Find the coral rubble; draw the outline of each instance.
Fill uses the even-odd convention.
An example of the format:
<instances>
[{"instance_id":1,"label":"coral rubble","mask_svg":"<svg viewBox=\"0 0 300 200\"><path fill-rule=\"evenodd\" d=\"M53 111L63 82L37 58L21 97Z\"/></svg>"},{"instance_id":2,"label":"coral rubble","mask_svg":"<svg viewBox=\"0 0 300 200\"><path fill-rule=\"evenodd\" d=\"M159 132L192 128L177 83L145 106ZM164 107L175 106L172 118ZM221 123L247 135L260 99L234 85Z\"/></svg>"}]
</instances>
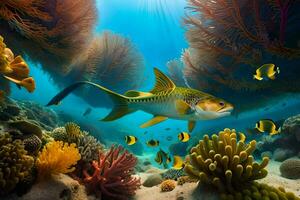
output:
<instances>
[{"instance_id":1,"label":"coral rubble","mask_svg":"<svg viewBox=\"0 0 300 200\"><path fill-rule=\"evenodd\" d=\"M90 194L95 192L96 196L111 199L129 199L130 196L134 195L136 190L140 187L140 179L132 176L134 172L133 169L137 162L137 160L133 155L128 152L123 150L122 146L116 147L112 146L109 152L105 154L99 153L98 161L92 161L92 170L88 169L89 168L83 170L84 177L82 181L87 188Z\"/></svg>"}]
</instances>

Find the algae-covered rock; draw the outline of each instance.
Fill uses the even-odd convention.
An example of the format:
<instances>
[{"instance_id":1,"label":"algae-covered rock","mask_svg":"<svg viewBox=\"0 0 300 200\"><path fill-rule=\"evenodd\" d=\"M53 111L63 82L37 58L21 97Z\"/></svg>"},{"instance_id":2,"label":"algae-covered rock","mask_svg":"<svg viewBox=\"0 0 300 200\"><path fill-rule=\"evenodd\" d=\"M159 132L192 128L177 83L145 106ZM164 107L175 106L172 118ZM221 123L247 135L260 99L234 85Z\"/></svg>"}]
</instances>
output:
<instances>
[{"instance_id":1,"label":"algae-covered rock","mask_svg":"<svg viewBox=\"0 0 300 200\"><path fill-rule=\"evenodd\" d=\"M300 159L286 159L280 166L280 171L282 176L286 178L293 179L300 179Z\"/></svg>"},{"instance_id":2,"label":"algae-covered rock","mask_svg":"<svg viewBox=\"0 0 300 200\"><path fill-rule=\"evenodd\" d=\"M144 181L142 185L146 187L152 187L160 184L163 180L162 176L159 174L153 174L149 176L148 176L146 180Z\"/></svg>"}]
</instances>

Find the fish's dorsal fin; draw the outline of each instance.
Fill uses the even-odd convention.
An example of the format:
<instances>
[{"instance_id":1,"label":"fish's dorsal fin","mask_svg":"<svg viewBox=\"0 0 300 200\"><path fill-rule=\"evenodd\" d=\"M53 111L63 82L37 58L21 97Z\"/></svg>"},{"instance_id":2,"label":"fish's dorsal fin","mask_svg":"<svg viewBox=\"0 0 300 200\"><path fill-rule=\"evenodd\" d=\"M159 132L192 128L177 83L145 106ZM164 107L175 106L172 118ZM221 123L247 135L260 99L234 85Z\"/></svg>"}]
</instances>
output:
<instances>
[{"instance_id":1,"label":"fish's dorsal fin","mask_svg":"<svg viewBox=\"0 0 300 200\"><path fill-rule=\"evenodd\" d=\"M161 92L168 92L168 93L173 91L176 87L172 80L171 80L164 74L158 69L156 68L154 68L155 78L156 78L156 82L154 88L149 92L155 94Z\"/></svg>"},{"instance_id":2,"label":"fish's dorsal fin","mask_svg":"<svg viewBox=\"0 0 300 200\"><path fill-rule=\"evenodd\" d=\"M153 95L152 93L147 92L143 92L132 90L127 91L124 95L124 96L129 97L145 97Z\"/></svg>"}]
</instances>

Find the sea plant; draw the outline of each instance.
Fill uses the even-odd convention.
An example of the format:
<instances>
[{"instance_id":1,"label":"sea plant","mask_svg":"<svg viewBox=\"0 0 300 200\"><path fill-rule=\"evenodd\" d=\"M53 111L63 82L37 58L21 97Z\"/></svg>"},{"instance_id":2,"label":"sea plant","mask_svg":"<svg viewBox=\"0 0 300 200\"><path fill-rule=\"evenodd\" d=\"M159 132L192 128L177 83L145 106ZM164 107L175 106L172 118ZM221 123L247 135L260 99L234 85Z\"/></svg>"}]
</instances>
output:
<instances>
[{"instance_id":1,"label":"sea plant","mask_svg":"<svg viewBox=\"0 0 300 200\"><path fill-rule=\"evenodd\" d=\"M78 56L90 40L92 30L96 20L96 15L95 0L66 0L62 1L48 0L30 0L24 1L4 0L0 2L0 18L2 21L2 31L8 36L14 36L19 41L17 42L12 41L16 50L28 55L32 58L36 58L40 63L45 64L43 67L49 70L65 73L69 70L68 68L71 61ZM5 31L6 23L9 25L9 30ZM53 61L59 62L62 65L54 64ZM23 50L24 46L26 47L25 51ZM46 57L45 51L48 53ZM29 41L27 45L25 43Z\"/></svg>"},{"instance_id":2,"label":"sea plant","mask_svg":"<svg viewBox=\"0 0 300 200\"><path fill-rule=\"evenodd\" d=\"M39 180L43 180L50 177L53 174L65 173L69 173L75 170L75 167L73 167L80 159L80 154L74 143L71 144L65 143L61 141L53 141L46 144L43 149L39 154L36 161L36 165L38 172L38 178Z\"/></svg>"},{"instance_id":3,"label":"sea plant","mask_svg":"<svg viewBox=\"0 0 300 200\"><path fill-rule=\"evenodd\" d=\"M19 182L23 180L29 175L34 164L34 157L27 155L27 151L24 148L24 146L21 140L13 140L9 133L5 133L1 132L0 135L0 196L10 193L16 186Z\"/></svg>"},{"instance_id":4,"label":"sea plant","mask_svg":"<svg viewBox=\"0 0 300 200\"><path fill-rule=\"evenodd\" d=\"M186 173L193 179L199 180L200 187L204 185L214 188L219 192L221 199L265 199L298 199L295 195L286 192L281 189L277 189L273 187L255 182L255 180L261 179L267 176L267 171L265 168L269 161L269 157L264 157L261 163L255 162L254 158L251 154L255 151L256 143L255 139L247 143L245 141L245 135L242 133L237 134L235 130L223 129L225 130L218 133L220 134L213 134L210 138L208 135L204 135L203 139L199 141L199 144L192 148L187 162L185 168Z\"/></svg>"},{"instance_id":5,"label":"sea plant","mask_svg":"<svg viewBox=\"0 0 300 200\"><path fill-rule=\"evenodd\" d=\"M134 168L137 163L137 159L134 155L123 149L123 147L119 146L118 147L112 146L109 151L105 154L100 151L98 159L93 161L90 167L88 165L83 171L84 178L80 180L86 187L89 193L93 193L97 196L106 199L129 199L141 185L140 179L133 176Z\"/></svg>"},{"instance_id":6,"label":"sea plant","mask_svg":"<svg viewBox=\"0 0 300 200\"><path fill-rule=\"evenodd\" d=\"M187 9L188 13L184 20L185 25L187 30L186 34L190 47L183 53L182 58L185 66L184 73L189 85L195 88L200 89L213 94L217 92L226 99L235 104L235 107L241 111L253 108L265 103L271 97L277 97L290 92L299 92L299 88L291 87L291 83L299 83L299 80L295 72L299 70L294 65L299 62L300 56L300 50L299 46L295 45L297 40L296 32L299 32L299 27L297 22L300 16L297 11L300 6L299 2L292 0L261 1L257 0L247 0L243 1L231 0L188 0L188 4ZM273 63L285 71L287 73L281 73L277 81L254 81L252 77L256 69L262 65L269 62ZM253 99L260 100L253 103Z\"/></svg>"},{"instance_id":7,"label":"sea plant","mask_svg":"<svg viewBox=\"0 0 300 200\"><path fill-rule=\"evenodd\" d=\"M138 51L138 50L129 39L121 35L106 31L101 34L94 37L91 43L73 65L72 67L74 70L67 76L72 80L86 80L94 82L111 89L117 92L122 93L130 89L136 88L141 85L144 69L143 57ZM99 95L99 97L90 98L89 94L93 93L97 94L99 92L93 88L86 88L86 89L78 92L78 94L91 104L97 106L102 106L105 96ZM100 97L102 101L98 101Z\"/></svg>"}]
</instances>

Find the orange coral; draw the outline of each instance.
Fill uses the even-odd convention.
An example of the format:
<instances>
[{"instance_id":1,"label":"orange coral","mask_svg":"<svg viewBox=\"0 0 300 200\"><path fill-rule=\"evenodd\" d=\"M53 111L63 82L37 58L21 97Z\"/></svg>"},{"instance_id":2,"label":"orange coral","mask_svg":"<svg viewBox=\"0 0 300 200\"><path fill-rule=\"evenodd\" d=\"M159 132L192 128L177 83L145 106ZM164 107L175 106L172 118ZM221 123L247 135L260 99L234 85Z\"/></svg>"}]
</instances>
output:
<instances>
[{"instance_id":1,"label":"orange coral","mask_svg":"<svg viewBox=\"0 0 300 200\"><path fill-rule=\"evenodd\" d=\"M174 190L176 186L176 181L170 179L166 179L168 180L164 180L161 184L160 187L162 192L168 192Z\"/></svg>"},{"instance_id":2,"label":"orange coral","mask_svg":"<svg viewBox=\"0 0 300 200\"><path fill-rule=\"evenodd\" d=\"M43 66L46 68L50 68L62 73L66 73L71 69L67 68L72 61L86 46L90 41L92 30L96 20L96 15L95 0L66 0L62 1L54 0L22 0L18 1L12 0L4 0L0 2L0 18L6 21L12 29L17 31L20 34L30 40L34 47L34 48L28 46L27 51L33 51L29 53L33 58L35 53L41 54L39 47L47 51L48 56L54 56L55 64L47 60L47 56L43 55L38 58L45 59L40 62L46 62L47 66ZM18 50L23 41L16 44Z\"/></svg>"},{"instance_id":3,"label":"orange coral","mask_svg":"<svg viewBox=\"0 0 300 200\"><path fill-rule=\"evenodd\" d=\"M28 92L33 92L35 89L35 82L33 78L29 76L29 68L28 66L21 56L14 57L14 55L12 51L8 48L6 48L6 46L4 42L2 37L0 35L0 74L6 79L13 82L14 83L27 89ZM10 91L7 89L6 87L6 91Z\"/></svg>"},{"instance_id":4,"label":"orange coral","mask_svg":"<svg viewBox=\"0 0 300 200\"><path fill-rule=\"evenodd\" d=\"M75 168L71 166L76 164L79 159L80 161L80 154L74 143L73 143L69 145L68 143L64 143L61 141L53 141L46 144L47 145L43 148L42 152L40 152L36 161L36 165L38 172L38 177L40 180L48 177L52 174L67 173L71 172L75 170Z\"/></svg>"}]
</instances>

